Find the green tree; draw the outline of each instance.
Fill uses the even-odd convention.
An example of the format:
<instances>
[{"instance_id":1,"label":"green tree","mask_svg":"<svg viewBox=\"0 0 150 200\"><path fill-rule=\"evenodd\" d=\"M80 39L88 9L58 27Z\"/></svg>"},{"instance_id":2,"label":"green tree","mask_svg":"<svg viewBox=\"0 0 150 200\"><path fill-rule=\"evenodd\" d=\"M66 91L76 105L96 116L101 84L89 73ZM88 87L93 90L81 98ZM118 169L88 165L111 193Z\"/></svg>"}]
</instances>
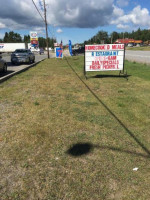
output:
<instances>
[{"instance_id":1,"label":"green tree","mask_svg":"<svg viewBox=\"0 0 150 200\"><path fill-rule=\"evenodd\" d=\"M5 43L9 42L8 39L9 41L8 37L8 33L6 32L5 32L4 39L3 39Z\"/></svg>"},{"instance_id":2,"label":"green tree","mask_svg":"<svg viewBox=\"0 0 150 200\"><path fill-rule=\"evenodd\" d=\"M23 38L24 43L30 43L30 35L24 35L24 40Z\"/></svg>"},{"instance_id":3,"label":"green tree","mask_svg":"<svg viewBox=\"0 0 150 200\"><path fill-rule=\"evenodd\" d=\"M8 33L6 31L4 38L4 42L9 43L17 43L22 42L22 39L20 35L21 34L15 33L12 31Z\"/></svg>"}]
</instances>

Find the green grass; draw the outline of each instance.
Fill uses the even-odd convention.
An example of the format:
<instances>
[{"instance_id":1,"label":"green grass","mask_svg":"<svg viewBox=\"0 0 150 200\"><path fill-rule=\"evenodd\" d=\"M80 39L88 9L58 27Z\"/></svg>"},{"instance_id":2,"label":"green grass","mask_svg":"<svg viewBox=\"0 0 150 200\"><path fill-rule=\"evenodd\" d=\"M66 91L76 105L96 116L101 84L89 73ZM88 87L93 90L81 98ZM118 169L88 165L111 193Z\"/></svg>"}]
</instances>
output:
<instances>
[{"instance_id":1,"label":"green grass","mask_svg":"<svg viewBox=\"0 0 150 200\"><path fill-rule=\"evenodd\" d=\"M125 66L129 76L127 81L124 77L118 77L118 72L113 72L87 73L87 81L83 75L84 57L78 57L68 58L68 63L65 58L61 60L52 59L43 61L35 67L6 81L0 85L0 178L0 200L61 200L107 200L111 199L130 200L134 199L139 200L149 200L150 192L149 193L150 181L150 156L148 152L150 149L150 137L149 133L150 127L150 66L126 61ZM77 77L68 64L69 62L83 82ZM138 171L133 171L133 167L139 167Z\"/></svg>"}]
</instances>

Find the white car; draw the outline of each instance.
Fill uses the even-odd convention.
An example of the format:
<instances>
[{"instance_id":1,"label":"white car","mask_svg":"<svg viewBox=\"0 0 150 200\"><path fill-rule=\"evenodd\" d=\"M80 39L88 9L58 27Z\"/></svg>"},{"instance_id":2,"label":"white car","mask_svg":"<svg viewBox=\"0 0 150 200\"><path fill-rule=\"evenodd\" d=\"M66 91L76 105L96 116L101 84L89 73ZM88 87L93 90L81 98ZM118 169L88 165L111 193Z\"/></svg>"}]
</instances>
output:
<instances>
[{"instance_id":1,"label":"white car","mask_svg":"<svg viewBox=\"0 0 150 200\"><path fill-rule=\"evenodd\" d=\"M133 45L134 44L130 43L129 42L128 47L133 47Z\"/></svg>"}]
</instances>

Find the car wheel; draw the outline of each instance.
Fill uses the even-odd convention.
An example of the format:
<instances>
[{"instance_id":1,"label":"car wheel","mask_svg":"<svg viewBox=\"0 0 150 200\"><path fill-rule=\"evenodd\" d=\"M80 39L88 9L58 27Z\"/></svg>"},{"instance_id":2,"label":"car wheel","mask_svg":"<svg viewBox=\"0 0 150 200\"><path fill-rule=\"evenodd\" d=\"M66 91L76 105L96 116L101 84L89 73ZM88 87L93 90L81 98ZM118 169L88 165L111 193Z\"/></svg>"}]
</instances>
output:
<instances>
[{"instance_id":1,"label":"car wheel","mask_svg":"<svg viewBox=\"0 0 150 200\"><path fill-rule=\"evenodd\" d=\"M11 61L12 65L15 65L15 62Z\"/></svg>"},{"instance_id":2,"label":"car wheel","mask_svg":"<svg viewBox=\"0 0 150 200\"><path fill-rule=\"evenodd\" d=\"M7 71L7 64L4 64L3 68L3 72L6 73Z\"/></svg>"},{"instance_id":3,"label":"car wheel","mask_svg":"<svg viewBox=\"0 0 150 200\"><path fill-rule=\"evenodd\" d=\"M29 57L28 65L29 64L31 64L31 61Z\"/></svg>"}]
</instances>

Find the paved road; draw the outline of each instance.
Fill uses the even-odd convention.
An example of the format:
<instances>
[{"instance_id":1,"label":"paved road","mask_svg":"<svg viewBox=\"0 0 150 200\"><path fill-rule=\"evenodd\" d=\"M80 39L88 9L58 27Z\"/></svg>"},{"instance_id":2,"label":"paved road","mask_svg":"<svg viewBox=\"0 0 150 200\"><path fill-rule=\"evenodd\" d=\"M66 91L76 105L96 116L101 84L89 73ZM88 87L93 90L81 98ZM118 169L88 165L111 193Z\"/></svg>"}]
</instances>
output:
<instances>
[{"instance_id":1,"label":"paved road","mask_svg":"<svg viewBox=\"0 0 150 200\"><path fill-rule=\"evenodd\" d=\"M150 51L138 51L126 50L125 57L127 60L132 61L136 61L137 62L150 64Z\"/></svg>"}]
</instances>

